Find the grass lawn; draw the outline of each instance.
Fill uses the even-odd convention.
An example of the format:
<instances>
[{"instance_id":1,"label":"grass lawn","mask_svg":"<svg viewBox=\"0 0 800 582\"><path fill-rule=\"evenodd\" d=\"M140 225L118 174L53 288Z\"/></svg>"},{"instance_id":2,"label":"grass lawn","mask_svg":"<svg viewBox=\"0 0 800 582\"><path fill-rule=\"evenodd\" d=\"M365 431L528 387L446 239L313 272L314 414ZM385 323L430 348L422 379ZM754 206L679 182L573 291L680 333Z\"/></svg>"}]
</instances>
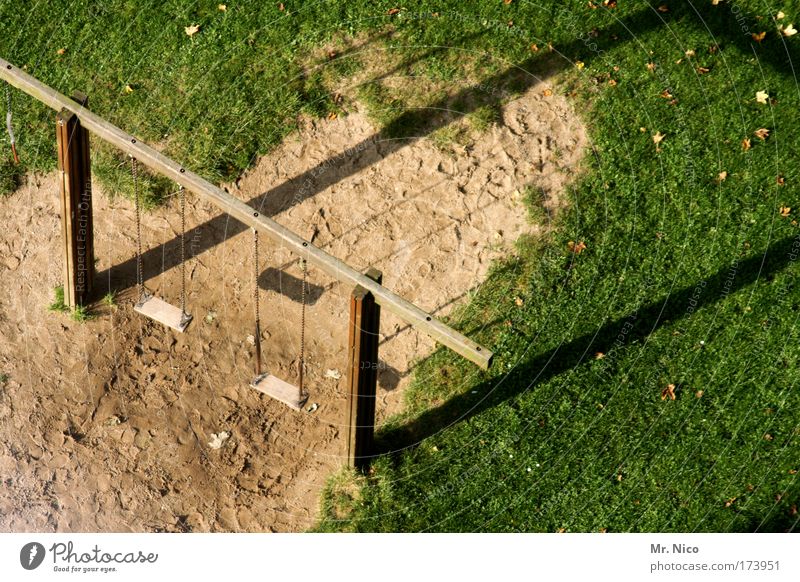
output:
<instances>
[{"instance_id":1,"label":"grass lawn","mask_svg":"<svg viewBox=\"0 0 800 582\"><path fill-rule=\"evenodd\" d=\"M389 50L401 72L453 83L452 96L432 96L427 109L388 94L378 79L361 90L388 137L400 140L445 129L432 115L444 103L484 124L493 123L497 95L511 95L535 83L537 73L553 71L588 126L593 144L583 176L570 193L570 207L549 237L519 241L517 252L495 268L488 282L450 322L497 352L493 370L484 374L449 352L438 352L420 365L403 416L391 420L378 436L382 455L367 477L344 472L333 477L324 499L320 530L658 531L784 531L797 527L800 501L800 371L800 260L800 193L799 90L792 68L800 61L800 35L783 38L776 25L800 24L800 3L681 1L619 2L612 9L582 1L419 1L412 8L389 2L308 2L228 3L224 11L217 2L39 2L30 7L0 0L0 54L63 92L79 89L89 94L91 108L214 180L235 176L292 130L299 114L324 115L337 109L325 79L350 74L361 56L347 53L320 60L322 46L345 46L350 36L372 30L376 47ZM14 102L23 168L0 165L0 188L9 189L19 172L54 168L53 113L16 93ZM102 149L96 159L95 175L119 192L130 187L118 153ZM171 187L154 178L148 186L155 205ZM194 23L201 27L191 38L183 29Z\"/></svg>"}]
</instances>

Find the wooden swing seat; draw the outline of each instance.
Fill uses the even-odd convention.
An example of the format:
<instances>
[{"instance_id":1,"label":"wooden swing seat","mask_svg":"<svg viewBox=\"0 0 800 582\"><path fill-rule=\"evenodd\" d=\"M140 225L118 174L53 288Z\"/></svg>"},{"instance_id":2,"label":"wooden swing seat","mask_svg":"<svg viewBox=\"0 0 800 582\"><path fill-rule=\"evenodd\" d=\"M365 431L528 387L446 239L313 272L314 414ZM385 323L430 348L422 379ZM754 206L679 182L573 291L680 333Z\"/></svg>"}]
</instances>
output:
<instances>
[{"instance_id":1,"label":"wooden swing seat","mask_svg":"<svg viewBox=\"0 0 800 582\"><path fill-rule=\"evenodd\" d=\"M181 309L170 304L157 297L151 295L147 295L140 300L134 307L135 311L153 320L177 331L183 333L192 319L192 315L184 314Z\"/></svg>"},{"instance_id":2,"label":"wooden swing seat","mask_svg":"<svg viewBox=\"0 0 800 582\"><path fill-rule=\"evenodd\" d=\"M300 388L284 381L269 373L265 373L256 377L250 385L253 388L266 395L283 403L296 410L301 410L308 397L302 393Z\"/></svg>"}]
</instances>

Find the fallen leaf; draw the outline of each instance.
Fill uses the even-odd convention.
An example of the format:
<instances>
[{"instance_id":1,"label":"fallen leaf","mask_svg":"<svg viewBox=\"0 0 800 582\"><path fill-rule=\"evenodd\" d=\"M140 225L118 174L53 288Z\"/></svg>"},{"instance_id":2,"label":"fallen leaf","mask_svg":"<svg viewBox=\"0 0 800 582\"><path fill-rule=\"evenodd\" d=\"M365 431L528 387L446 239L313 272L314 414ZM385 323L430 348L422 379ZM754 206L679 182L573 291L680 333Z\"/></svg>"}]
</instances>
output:
<instances>
[{"instance_id":1,"label":"fallen leaf","mask_svg":"<svg viewBox=\"0 0 800 582\"><path fill-rule=\"evenodd\" d=\"M783 186L781 185L785 185L785 179L783 176L779 175L778 175L776 179L777 184Z\"/></svg>"},{"instance_id":2,"label":"fallen leaf","mask_svg":"<svg viewBox=\"0 0 800 582\"><path fill-rule=\"evenodd\" d=\"M783 206L781 206L779 211L781 216L785 218L789 217L789 216L791 212L791 207Z\"/></svg>"},{"instance_id":3,"label":"fallen leaf","mask_svg":"<svg viewBox=\"0 0 800 582\"><path fill-rule=\"evenodd\" d=\"M579 254L583 252L587 247L586 245L582 240L577 243L573 241L569 241L567 244L568 249L575 254Z\"/></svg>"},{"instance_id":4,"label":"fallen leaf","mask_svg":"<svg viewBox=\"0 0 800 582\"><path fill-rule=\"evenodd\" d=\"M757 42L760 43L763 41L766 35L766 31L763 31L759 33L752 33L752 39Z\"/></svg>"},{"instance_id":5,"label":"fallen leaf","mask_svg":"<svg viewBox=\"0 0 800 582\"><path fill-rule=\"evenodd\" d=\"M646 66L649 71L654 71L656 68L656 64L652 62L648 62Z\"/></svg>"},{"instance_id":6,"label":"fallen leaf","mask_svg":"<svg viewBox=\"0 0 800 582\"><path fill-rule=\"evenodd\" d=\"M676 396L674 391L676 386L673 384L669 384L661 391L661 397L662 401L668 398L672 400L676 400Z\"/></svg>"},{"instance_id":7,"label":"fallen leaf","mask_svg":"<svg viewBox=\"0 0 800 582\"><path fill-rule=\"evenodd\" d=\"M285 9L285 7L283 3L279 3L278 7L279 11L284 11Z\"/></svg>"},{"instance_id":8,"label":"fallen leaf","mask_svg":"<svg viewBox=\"0 0 800 582\"><path fill-rule=\"evenodd\" d=\"M220 449L224 444L231 436L229 432L223 431L219 433L212 433L210 442L208 442L208 446L213 449Z\"/></svg>"},{"instance_id":9,"label":"fallen leaf","mask_svg":"<svg viewBox=\"0 0 800 582\"><path fill-rule=\"evenodd\" d=\"M686 51L685 52L685 56L688 57L693 57L697 54L696 53L694 49L690 49Z\"/></svg>"},{"instance_id":10,"label":"fallen leaf","mask_svg":"<svg viewBox=\"0 0 800 582\"><path fill-rule=\"evenodd\" d=\"M612 78L608 82L609 85L613 87L614 86L615 86L618 84L616 80Z\"/></svg>"},{"instance_id":11,"label":"fallen leaf","mask_svg":"<svg viewBox=\"0 0 800 582\"><path fill-rule=\"evenodd\" d=\"M398 14L400 11L400 9L398 8L393 8L389 10L388 11L388 15L390 16Z\"/></svg>"},{"instance_id":12,"label":"fallen leaf","mask_svg":"<svg viewBox=\"0 0 800 582\"><path fill-rule=\"evenodd\" d=\"M759 103L763 104L767 104L768 103L769 95L767 92L763 91L758 91L756 94L756 101Z\"/></svg>"},{"instance_id":13,"label":"fallen leaf","mask_svg":"<svg viewBox=\"0 0 800 582\"><path fill-rule=\"evenodd\" d=\"M595 355L595 359L598 360L603 359L605 356L606 355L602 352L596 352Z\"/></svg>"},{"instance_id":14,"label":"fallen leaf","mask_svg":"<svg viewBox=\"0 0 800 582\"><path fill-rule=\"evenodd\" d=\"M797 34L798 31L794 28L793 24L789 24L781 30L781 31L784 37L790 37L796 34Z\"/></svg>"},{"instance_id":15,"label":"fallen leaf","mask_svg":"<svg viewBox=\"0 0 800 582\"><path fill-rule=\"evenodd\" d=\"M696 398L700 398L703 396L704 392L703 390L697 390L695 394Z\"/></svg>"},{"instance_id":16,"label":"fallen leaf","mask_svg":"<svg viewBox=\"0 0 800 582\"><path fill-rule=\"evenodd\" d=\"M770 135L770 130L769 130L765 128L760 128L754 132L754 135L763 141Z\"/></svg>"},{"instance_id":17,"label":"fallen leaf","mask_svg":"<svg viewBox=\"0 0 800 582\"><path fill-rule=\"evenodd\" d=\"M332 379L337 380L341 379L342 376L338 369L327 369L325 373L325 377L328 378Z\"/></svg>"},{"instance_id":18,"label":"fallen leaf","mask_svg":"<svg viewBox=\"0 0 800 582\"><path fill-rule=\"evenodd\" d=\"M66 51L66 49L65 48L61 48L56 51L56 54L60 55L64 55Z\"/></svg>"},{"instance_id":19,"label":"fallen leaf","mask_svg":"<svg viewBox=\"0 0 800 582\"><path fill-rule=\"evenodd\" d=\"M518 297L515 297L515 305L519 307L523 306L524 302L522 298Z\"/></svg>"},{"instance_id":20,"label":"fallen leaf","mask_svg":"<svg viewBox=\"0 0 800 582\"><path fill-rule=\"evenodd\" d=\"M744 138L741 143L742 149L744 151L748 151L751 147L751 142L749 138Z\"/></svg>"},{"instance_id":21,"label":"fallen leaf","mask_svg":"<svg viewBox=\"0 0 800 582\"><path fill-rule=\"evenodd\" d=\"M546 97L552 96L553 93L551 89L547 88L543 90L542 94Z\"/></svg>"},{"instance_id":22,"label":"fallen leaf","mask_svg":"<svg viewBox=\"0 0 800 582\"><path fill-rule=\"evenodd\" d=\"M781 11L779 11L776 15L776 19L779 20L783 19L785 16L785 14Z\"/></svg>"},{"instance_id":23,"label":"fallen leaf","mask_svg":"<svg viewBox=\"0 0 800 582\"><path fill-rule=\"evenodd\" d=\"M580 70L584 68L586 64L581 61L576 61L575 64L576 67Z\"/></svg>"},{"instance_id":24,"label":"fallen leaf","mask_svg":"<svg viewBox=\"0 0 800 582\"><path fill-rule=\"evenodd\" d=\"M664 89L660 94L660 98L661 97L665 99L671 99L674 97L673 96L669 91L668 89Z\"/></svg>"},{"instance_id":25,"label":"fallen leaf","mask_svg":"<svg viewBox=\"0 0 800 582\"><path fill-rule=\"evenodd\" d=\"M731 506L736 501L736 497L733 497L725 502L725 506L726 508Z\"/></svg>"},{"instance_id":26,"label":"fallen leaf","mask_svg":"<svg viewBox=\"0 0 800 582\"><path fill-rule=\"evenodd\" d=\"M787 472L791 475L797 474L798 471L794 469L787 470L789 471Z\"/></svg>"},{"instance_id":27,"label":"fallen leaf","mask_svg":"<svg viewBox=\"0 0 800 582\"><path fill-rule=\"evenodd\" d=\"M534 43L532 44L531 44L530 48L532 52L538 52L539 50L538 44Z\"/></svg>"},{"instance_id":28,"label":"fallen leaf","mask_svg":"<svg viewBox=\"0 0 800 582\"><path fill-rule=\"evenodd\" d=\"M338 116L336 112L330 112L327 117L328 120L335 120Z\"/></svg>"},{"instance_id":29,"label":"fallen leaf","mask_svg":"<svg viewBox=\"0 0 800 582\"><path fill-rule=\"evenodd\" d=\"M192 26L185 27L185 32L190 38L200 30L200 26L198 25L190 25Z\"/></svg>"},{"instance_id":30,"label":"fallen leaf","mask_svg":"<svg viewBox=\"0 0 800 582\"><path fill-rule=\"evenodd\" d=\"M722 182L726 180L728 174L727 171L723 171L718 174L717 181L718 183Z\"/></svg>"},{"instance_id":31,"label":"fallen leaf","mask_svg":"<svg viewBox=\"0 0 800 582\"><path fill-rule=\"evenodd\" d=\"M219 4L218 6L218 10L224 12L227 10L227 6L224 4Z\"/></svg>"},{"instance_id":32,"label":"fallen leaf","mask_svg":"<svg viewBox=\"0 0 800 582\"><path fill-rule=\"evenodd\" d=\"M770 434L768 433L763 436L764 440L770 441L774 440L774 437Z\"/></svg>"},{"instance_id":33,"label":"fallen leaf","mask_svg":"<svg viewBox=\"0 0 800 582\"><path fill-rule=\"evenodd\" d=\"M700 74L706 74L711 71L710 70L709 68L700 66L700 67L697 68L697 72Z\"/></svg>"},{"instance_id":34,"label":"fallen leaf","mask_svg":"<svg viewBox=\"0 0 800 582\"><path fill-rule=\"evenodd\" d=\"M504 4L508 5L512 3L514 1L512 0L503 0L504 2Z\"/></svg>"},{"instance_id":35,"label":"fallen leaf","mask_svg":"<svg viewBox=\"0 0 800 582\"><path fill-rule=\"evenodd\" d=\"M793 504L790 509L790 515L792 516L796 516L798 513L797 505L795 504Z\"/></svg>"},{"instance_id":36,"label":"fallen leaf","mask_svg":"<svg viewBox=\"0 0 800 582\"><path fill-rule=\"evenodd\" d=\"M658 145L659 144L664 140L665 137L666 136L659 131L651 137L654 144Z\"/></svg>"},{"instance_id":37,"label":"fallen leaf","mask_svg":"<svg viewBox=\"0 0 800 582\"><path fill-rule=\"evenodd\" d=\"M125 93L131 94L134 90L129 84L126 84L124 88Z\"/></svg>"},{"instance_id":38,"label":"fallen leaf","mask_svg":"<svg viewBox=\"0 0 800 582\"><path fill-rule=\"evenodd\" d=\"M660 5L657 9L658 11L662 13L666 13L669 11L669 7L665 5Z\"/></svg>"}]
</instances>

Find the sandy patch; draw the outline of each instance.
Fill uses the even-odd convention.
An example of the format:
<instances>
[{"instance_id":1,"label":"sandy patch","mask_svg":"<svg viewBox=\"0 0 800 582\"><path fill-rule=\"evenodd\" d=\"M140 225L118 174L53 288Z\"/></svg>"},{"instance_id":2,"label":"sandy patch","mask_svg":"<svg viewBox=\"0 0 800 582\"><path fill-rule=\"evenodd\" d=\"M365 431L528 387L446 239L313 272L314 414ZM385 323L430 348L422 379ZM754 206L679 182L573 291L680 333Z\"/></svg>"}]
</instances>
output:
<instances>
[{"instance_id":1,"label":"sandy patch","mask_svg":"<svg viewBox=\"0 0 800 582\"><path fill-rule=\"evenodd\" d=\"M254 365L252 303L252 235L205 203L189 196L189 310L196 318L185 335L175 334L133 313L134 214L130 202L97 194L95 216L99 290L122 289L115 307L98 305L96 319L82 325L46 309L61 275L57 182L54 175L30 177L24 187L0 204L0 371L9 377L0 387L0 529L6 531L282 531L303 529L313 524L324 479L343 465L344 361L349 290L311 267L307 333L308 383L316 412L296 413L248 388ZM568 104L556 95L545 97L540 84L504 108L501 121L456 155L440 151L427 137L398 145L375 138L376 130L358 110L337 119L311 122L228 189L328 251L360 270L373 265L384 272L384 285L427 310L445 315L483 281L493 258L503 255L519 235L547 227L530 223L521 196L528 186L543 192L548 207L555 211L587 140ZM268 369L293 381L300 339L299 266L290 254L262 238L261 290L264 354ZM434 343L384 311L378 411L381 419L398 410L414 361L431 352ZM176 202L144 216L144 240L148 249L148 287L170 302L178 302L177 246L173 242L180 226Z\"/></svg>"}]
</instances>

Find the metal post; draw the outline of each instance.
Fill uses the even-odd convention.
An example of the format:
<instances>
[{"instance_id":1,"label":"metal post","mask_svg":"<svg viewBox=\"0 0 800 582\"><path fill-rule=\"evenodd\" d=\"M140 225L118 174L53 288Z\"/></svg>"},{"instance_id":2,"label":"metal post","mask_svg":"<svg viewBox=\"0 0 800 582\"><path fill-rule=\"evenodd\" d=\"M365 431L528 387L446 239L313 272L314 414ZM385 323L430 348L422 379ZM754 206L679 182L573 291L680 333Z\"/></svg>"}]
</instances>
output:
<instances>
[{"instance_id":1,"label":"metal post","mask_svg":"<svg viewBox=\"0 0 800 582\"><path fill-rule=\"evenodd\" d=\"M359 285L353 291L351 297L348 351L348 429L347 452L349 466L362 470L369 466L373 449L375 421L375 407L377 392L378 352L380 319L380 307L376 302L372 293ZM365 275L379 284L382 284L382 273L372 268Z\"/></svg>"}]
</instances>

